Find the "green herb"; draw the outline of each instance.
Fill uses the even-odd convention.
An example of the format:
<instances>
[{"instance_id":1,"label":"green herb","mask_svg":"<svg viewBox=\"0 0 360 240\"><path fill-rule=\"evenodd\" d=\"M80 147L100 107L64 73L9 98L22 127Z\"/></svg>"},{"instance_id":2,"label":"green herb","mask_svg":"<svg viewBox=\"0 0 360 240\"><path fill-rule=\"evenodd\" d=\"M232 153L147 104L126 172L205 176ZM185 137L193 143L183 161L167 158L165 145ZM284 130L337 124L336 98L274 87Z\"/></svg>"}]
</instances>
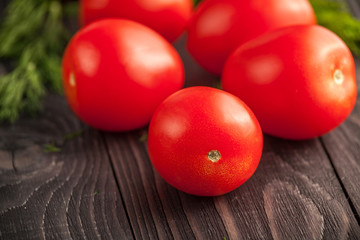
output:
<instances>
[{"instance_id":1,"label":"green herb","mask_svg":"<svg viewBox=\"0 0 360 240\"><path fill-rule=\"evenodd\" d=\"M213 83L213 87L221 90L222 88L221 82L219 78L218 80L217 80Z\"/></svg>"},{"instance_id":2,"label":"green herb","mask_svg":"<svg viewBox=\"0 0 360 240\"><path fill-rule=\"evenodd\" d=\"M144 142L147 141L148 137L148 133L145 129L139 139L140 142Z\"/></svg>"},{"instance_id":3,"label":"green herb","mask_svg":"<svg viewBox=\"0 0 360 240\"><path fill-rule=\"evenodd\" d=\"M193 0L194 4L194 6L196 6L202 1L200 0Z\"/></svg>"},{"instance_id":4,"label":"green herb","mask_svg":"<svg viewBox=\"0 0 360 240\"><path fill-rule=\"evenodd\" d=\"M96 196L99 192L97 190L94 192L94 196Z\"/></svg>"},{"instance_id":5,"label":"green herb","mask_svg":"<svg viewBox=\"0 0 360 240\"><path fill-rule=\"evenodd\" d=\"M323 26L327 28L337 34L347 45L354 54L360 56L360 21L351 16L344 2L338 2L326 0L310 0L314 10L317 18L318 24Z\"/></svg>"},{"instance_id":6,"label":"green herb","mask_svg":"<svg viewBox=\"0 0 360 240\"><path fill-rule=\"evenodd\" d=\"M83 130L80 130L78 131L66 134L63 138L63 141L71 140L82 135L83 134Z\"/></svg>"},{"instance_id":7,"label":"green herb","mask_svg":"<svg viewBox=\"0 0 360 240\"><path fill-rule=\"evenodd\" d=\"M0 25L0 58L14 64L15 68L12 71L0 77L0 121L14 122L19 117L20 113L25 112L33 114L41 109L41 101L48 88L58 93L62 92L61 77L61 56L70 35L65 28L62 21L63 8L59 0L12 0L7 7L5 16Z\"/></svg>"},{"instance_id":8,"label":"green herb","mask_svg":"<svg viewBox=\"0 0 360 240\"><path fill-rule=\"evenodd\" d=\"M43 147L43 152L48 153L55 152L59 152L62 150L59 147L55 146L55 142L53 140L52 142L48 144L44 144Z\"/></svg>"},{"instance_id":9,"label":"green herb","mask_svg":"<svg viewBox=\"0 0 360 240\"><path fill-rule=\"evenodd\" d=\"M43 147L43 152L47 153L54 152L59 152L61 151L61 147L65 144L66 141L71 140L82 135L83 134L83 130L80 130L75 132L69 133L63 136L62 141L60 144L58 140L58 146L55 145L55 141L53 140L48 144L44 144Z\"/></svg>"}]
</instances>

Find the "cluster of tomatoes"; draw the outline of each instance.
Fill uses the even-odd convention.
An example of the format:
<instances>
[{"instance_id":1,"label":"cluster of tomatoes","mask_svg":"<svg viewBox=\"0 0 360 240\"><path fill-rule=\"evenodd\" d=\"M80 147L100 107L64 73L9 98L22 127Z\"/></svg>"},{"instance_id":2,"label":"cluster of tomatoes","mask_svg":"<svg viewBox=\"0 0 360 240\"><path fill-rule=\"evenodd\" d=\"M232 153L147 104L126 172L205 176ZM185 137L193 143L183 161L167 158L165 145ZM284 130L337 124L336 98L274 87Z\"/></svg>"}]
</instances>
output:
<instances>
[{"instance_id":1,"label":"cluster of tomatoes","mask_svg":"<svg viewBox=\"0 0 360 240\"><path fill-rule=\"evenodd\" d=\"M289 139L307 139L322 135L339 125L351 113L356 101L356 85L354 61L348 48L334 33L317 25L314 13L307 0L205 0L193 11L192 0L81 0L81 17L83 27L70 41L63 58L63 82L68 103L77 116L89 125L102 130L113 131L126 131L136 129L149 124L148 145L150 159L157 172L172 186L191 194L207 196L220 195L233 190L250 178L257 168L262 152L262 132ZM187 47L189 52L199 64L212 73L221 75L222 90L201 86L182 89L184 82L184 71L182 61L170 42L187 30Z\"/></svg>"}]
</instances>

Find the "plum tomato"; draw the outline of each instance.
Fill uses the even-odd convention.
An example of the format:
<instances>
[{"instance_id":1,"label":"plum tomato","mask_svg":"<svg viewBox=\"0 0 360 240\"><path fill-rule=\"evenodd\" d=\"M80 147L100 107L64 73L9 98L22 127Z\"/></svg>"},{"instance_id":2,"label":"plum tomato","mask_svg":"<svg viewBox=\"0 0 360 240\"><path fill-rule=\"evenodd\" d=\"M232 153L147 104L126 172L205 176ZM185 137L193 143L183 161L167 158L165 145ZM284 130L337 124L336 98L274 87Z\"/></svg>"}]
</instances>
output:
<instances>
[{"instance_id":1,"label":"plum tomato","mask_svg":"<svg viewBox=\"0 0 360 240\"><path fill-rule=\"evenodd\" d=\"M141 23L157 31L169 41L171 42L177 39L185 29L193 11L193 5L192 0L128 0L124 1L116 0L81 0L80 5L80 21L83 26L95 20L98 20L102 18L124 18L133 20Z\"/></svg>"},{"instance_id":2,"label":"plum tomato","mask_svg":"<svg viewBox=\"0 0 360 240\"><path fill-rule=\"evenodd\" d=\"M316 19L313 10L308 0L210 0L206 0L201 3L195 12L193 17L189 24L187 46L189 52L201 66L212 73L220 75L227 58L236 47L245 42L264 33L274 29L291 25L306 24L316 24Z\"/></svg>"},{"instance_id":3,"label":"plum tomato","mask_svg":"<svg viewBox=\"0 0 360 240\"><path fill-rule=\"evenodd\" d=\"M276 136L289 139L307 139L321 136L341 124L351 112L355 105L357 93L354 60L350 51L343 41L336 35L327 29L316 25L304 25L287 27L270 32L248 42L236 49L226 62L222 78L223 89L241 98L253 111L257 117L264 132Z\"/></svg>"},{"instance_id":4,"label":"plum tomato","mask_svg":"<svg viewBox=\"0 0 360 240\"><path fill-rule=\"evenodd\" d=\"M141 24L129 20L115 19L107 19L94 22L82 29L72 38L65 51L62 67L63 83L66 97L71 108L79 118L92 127L109 131L121 131L132 130L148 124L155 109L165 98L183 87L184 81L184 71L182 62L178 54L171 44L153 30Z\"/></svg>"},{"instance_id":5,"label":"plum tomato","mask_svg":"<svg viewBox=\"0 0 360 240\"><path fill-rule=\"evenodd\" d=\"M224 91L208 87L191 87L180 90L169 97L158 107L153 116L149 127L148 142L148 148L150 159L154 167L163 179L174 187L187 193L202 196L212 196L221 195L231 191L238 187L251 177L258 166L262 152L263 140L261 128L255 116L245 103L236 97Z\"/></svg>"}]
</instances>

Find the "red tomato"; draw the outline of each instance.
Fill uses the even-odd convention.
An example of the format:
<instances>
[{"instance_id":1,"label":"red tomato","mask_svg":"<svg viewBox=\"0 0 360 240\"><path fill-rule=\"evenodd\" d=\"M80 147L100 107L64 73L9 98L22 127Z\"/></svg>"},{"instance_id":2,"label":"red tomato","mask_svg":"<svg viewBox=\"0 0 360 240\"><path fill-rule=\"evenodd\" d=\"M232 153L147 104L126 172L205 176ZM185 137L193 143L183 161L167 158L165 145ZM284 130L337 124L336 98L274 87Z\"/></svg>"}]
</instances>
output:
<instances>
[{"instance_id":1,"label":"red tomato","mask_svg":"<svg viewBox=\"0 0 360 240\"><path fill-rule=\"evenodd\" d=\"M262 132L258 122L251 110L239 98L220 90L207 87L192 87L181 90L167 98L157 109L152 118L149 129L148 140L149 155L154 167L167 182L176 188L190 194L205 196L212 196L224 194L233 190L250 178L257 168L262 152Z\"/></svg>"},{"instance_id":2,"label":"red tomato","mask_svg":"<svg viewBox=\"0 0 360 240\"><path fill-rule=\"evenodd\" d=\"M141 23L157 31L167 39L170 41L176 40L184 30L190 17L191 17L193 6L192 0L128 0L124 1L118 0L81 0L80 9L80 16L82 24L84 25L96 20L103 18L116 17L130 19Z\"/></svg>"},{"instance_id":3,"label":"red tomato","mask_svg":"<svg viewBox=\"0 0 360 240\"><path fill-rule=\"evenodd\" d=\"M175 49L161 36L149 28L133 21L117 19L108 19L95 22L80 30L72 39L66 49L63 59L63 82L66 95L69 105L79 118L91 126L103 130L116 131L131 130L145 125L149 122L156 107L169 95L182 88L184 81L184 71L181 59Z\"/></svg>"},{"instance_id":4,"label":"red tomato","mask_svg":"<svg viewBox=\"0 0 360 240\"><path fill-rule=\"evenodd\" d=\"M314 25L296 26L284 28L261 36L239 47L229 58L225 66L222 78L223 89L232 93L239 97L248 104L258 118L264 132L276 136L291 139L305 139L317 137L333 129L346 119L354 107L356 100L356 85L354 61L350 51L342 40L333 33L322 27Z\"/></svg>"},{"instance_id":5,"label":"red tomato","mask_svg":"<svg viewBox=\"0 0 360 240\"><path fill-rule=\"evenodd\" d=\"M259 35L277 28L291 25L304 24L316 24L315 16L311 6L307 0L212 0L208 0L201 3L195 13L189 25L188 34L187 47L190 53L200 65L210 72L220 75L227 58L233 50L241 44Z\"/></svg>"}]
</instances>

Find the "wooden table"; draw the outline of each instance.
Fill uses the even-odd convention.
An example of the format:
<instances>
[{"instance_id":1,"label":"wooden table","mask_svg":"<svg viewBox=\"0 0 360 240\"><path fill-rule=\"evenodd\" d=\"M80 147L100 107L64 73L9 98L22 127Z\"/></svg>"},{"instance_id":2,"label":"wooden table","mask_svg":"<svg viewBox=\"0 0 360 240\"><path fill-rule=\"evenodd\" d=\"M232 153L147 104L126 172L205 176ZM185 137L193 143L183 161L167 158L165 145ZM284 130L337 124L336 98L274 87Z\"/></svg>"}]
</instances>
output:
<instances>
[{"instance_id":1,"label":"wooden table","mask_svg":"<svg viewBox=\"0 0 360 240\"><path fill-rule=\"evenodd\" d=\"M152 167L147 154L146 128L124 133L110 133L95 130L81 123L71 112L62 96L49 95L45 102L45 111L37 118L23 118L13 125L0 125L0 239L99 239L238 239L360 239L360 91L353 114L338 128L322 137L306 141L288 141L265 135L263 155L257 171L249 181L231 193L217 197L199 197L188 195L173 188L163 181ZM186 85L213 85L218 78L201 70L184 50L184 39L175 44L184 60L186 71ZM360 61L356 57L358 87L360 85ZM354 13L360 14L360 4L353 0Z\"/></svg>"}]
</instances>

